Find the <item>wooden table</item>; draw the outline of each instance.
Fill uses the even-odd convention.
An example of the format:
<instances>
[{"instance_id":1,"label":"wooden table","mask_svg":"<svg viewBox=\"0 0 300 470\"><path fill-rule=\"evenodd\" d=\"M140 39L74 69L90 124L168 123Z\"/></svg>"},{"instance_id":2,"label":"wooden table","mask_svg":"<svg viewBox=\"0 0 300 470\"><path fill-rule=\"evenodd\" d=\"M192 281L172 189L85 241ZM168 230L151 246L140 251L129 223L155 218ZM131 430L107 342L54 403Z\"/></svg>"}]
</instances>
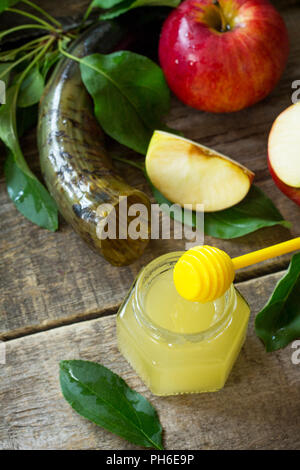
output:
<instances>
[{"instance_id":1,"label":"wooden table","mask_svg":"<svg viewBox=\"0 0 300 470\"><path fill-rule=\"evenodd\" d=\"M19 214L7 195L1 173L0 209L1 213L0 309L1 315L0 338L6 342L6 365L0 365L0 449L135 449L132 445L92 424L75 413L62 398L58 380L58 362L63 359L77 358L99 361L119 374L134 388L146 396L158 410L164 431L164 442L167 449L300 449L300 365L294 365L291 360L293 349L289 346L283 350L268 355L254 332L253 322L256 314L263 307L288 263L289 255L239 272L236 283L251 305L252 314L245 345L224 389L218 393L164 398L153 397L117 350L115 331L115 313L132 281L142 266L162 253L183 249L183 241L152 241L141 259L128 268L115 268L93 253L61 218L59 232L50 233L33 225ZM286 70L278 86L268 98L250 109L231 115L212 115L189 109L174 98L168 121L169 125L183 132L185 136L221 151L251 168L256 174L256 182L274 202L285 218L293 223L291 231L278 226L263 230L236 240L226 241L206 237L206 242L224 249L233 257L300 234L300 208L279 192L270 178L266 161L266 151L268 132L276 116L291 103L292 82L300 78L300 9L298 0L279 0L274 2L283 14L290 34L291 52ZM39 2L65 21L72 22L84 8L84 2L64 2L63 14L58 15L56 6L50 0ZM39 174L35 135L32 131L23 140L23 149L32 168ZM149 193L146 182L138 171L122 167L128 181Z\"/></svg>"}]
</instances>

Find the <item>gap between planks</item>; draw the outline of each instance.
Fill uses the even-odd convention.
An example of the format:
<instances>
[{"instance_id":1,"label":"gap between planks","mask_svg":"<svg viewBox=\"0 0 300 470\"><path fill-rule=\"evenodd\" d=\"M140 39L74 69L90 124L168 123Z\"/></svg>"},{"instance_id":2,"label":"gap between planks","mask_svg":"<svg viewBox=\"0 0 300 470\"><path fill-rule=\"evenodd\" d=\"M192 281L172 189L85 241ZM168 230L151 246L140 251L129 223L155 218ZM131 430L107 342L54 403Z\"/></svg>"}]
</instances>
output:
<instances>
[{"instance_id":1,"label":"gap between planks","mask_svg":"<svg viewBox=\"0 0 300 470\"><path fill-rule=\"evenodd\" d=\"M74 324L88 321L109 316L115 315L121 303L117 302L101 311L95 311L84 314L80 313L70 317L66 318L50 320L49 322L46 321L39 325L22 328L17 329L11 332L7 332L0 335L0 341L4 341L6 342L32 335ZM240 282L235 283L236 288L250 286L259 279L263 282L263 280L272 276L274 277L274 288L279 279L285 274L286 270L280 270L261 275L262 276L254 276Z\"/></svg>"}]
</instances>

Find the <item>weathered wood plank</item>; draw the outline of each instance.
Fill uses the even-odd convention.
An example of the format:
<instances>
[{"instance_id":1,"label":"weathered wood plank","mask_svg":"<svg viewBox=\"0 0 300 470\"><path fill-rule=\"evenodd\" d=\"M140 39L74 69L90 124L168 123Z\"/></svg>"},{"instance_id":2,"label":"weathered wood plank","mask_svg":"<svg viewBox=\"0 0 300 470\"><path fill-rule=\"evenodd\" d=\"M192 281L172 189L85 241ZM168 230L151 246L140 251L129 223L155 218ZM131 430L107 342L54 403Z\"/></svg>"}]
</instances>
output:
<instances>
[{"instance_id":1,"label":"weathered wood plank","mask_svg":"<svg viewBox=\"0 0 300 470\"><path fill-rule=\"evenodd\" d=\"M140 268L150 260L162 253L183 249L185 243L178 241L151 241L143 257L129 268L114 268L90 251L66 223L61 221L59 232L53 234L34 226L19 214L7 196L3 176L1 174L0 207L1 226L0 269L1 286L0 291L0 333L7 338L59 324L68 323L81 318L90 318L117 307ZM263 102L242 112L230 115L216 115L195 111L174 100L168 121L169 125L181 130L187 137L217 149L247 165L256 172L258 185L271 197L286 219L294 224L291 232L280 227L266 229L236 240L224 241L207 237L205 241L224 249L233 257L295 236L300 232L300 208L286 198L274 185L267 170L266 151L268 132L277 114L291 103L291 82L300 78L300 46L299 33L300 9L290 8L284 14L289 29L291 41L291 52L287 68L281 81L274 92ZM237 279L241 280L282 269L286 266L289 257L285 256L239 272ZM31 133L23 141L24 154L38 175L38 159L35 144L35 134ZM126 179L136 186L149 192L146 182L139 172L122 166ZM5 157L1 151L1 160Z\"/></svg>"},{"instance_id":2,"label":"weathered wood plank","mask_svg":"<svg viewBox=\"0 0 300 470\"><path fill-rule=\"evenodd\" d=\"M51 0L37 0L36 3L49 13L61 21L64 26L76 26L80 23L82 16L91 2L91 0L66 0L61 4L58 2ZM23 21L22 17L11 13L4 13L1 18L0 25L0 30L10 27L16 24L21 24ZM285 10L297 4L299 0L271 0L271 3L277 8L281 10ZM21 4L17 7L25 8Z\"/></svg>"},{"instance_id":3,"label":"weathered wood plank","mask_svg":"<svg viewBox=\"0 0 300 470\"><path fill-rule=\"evenodd\" d=\"M242 283L239 287L250 303L252 314L246 342L224 389L216 393L154 398L117 350L115 331L115 315L59 328L7 342L7 364L0 366L0 449L134 449L132 445L92 424L75 413L62 397L58 380L58 361L65 359L78 358L100 362L122 376L129 385L147 397L157 409L164 431L164 440L166 449L300 449L300 382L299 365L292 365L291 356L294 350L290 347L274 353L266 353L259 339L255 336L253 324L255 315L266 302L282 272Z\"/></svg>"}]
</instances>

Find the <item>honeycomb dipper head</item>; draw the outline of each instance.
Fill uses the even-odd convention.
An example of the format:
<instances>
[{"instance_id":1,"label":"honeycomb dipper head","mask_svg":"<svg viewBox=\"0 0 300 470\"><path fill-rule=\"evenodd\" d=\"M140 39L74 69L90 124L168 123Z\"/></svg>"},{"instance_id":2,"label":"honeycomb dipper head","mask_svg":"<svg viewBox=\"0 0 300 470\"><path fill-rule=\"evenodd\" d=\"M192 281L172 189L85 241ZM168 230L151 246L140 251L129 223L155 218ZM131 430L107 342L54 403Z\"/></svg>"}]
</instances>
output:
<instances>
[{"instance_id":1,"label":"honeycomb dipper head","mask_svg":"<svg viewBox=\"0 0 300 470\"><path fill-rule=\"evenodd\" d=\"M225 294L234 280L235 272L234 266L232 261L228 254L217 248L206 245L193 247L183 254L177 262L174 268L173 278L176 289L181 296L186 299L192 301L197 301L203 303L213 301Z\"/></svg>"}]
</instances>

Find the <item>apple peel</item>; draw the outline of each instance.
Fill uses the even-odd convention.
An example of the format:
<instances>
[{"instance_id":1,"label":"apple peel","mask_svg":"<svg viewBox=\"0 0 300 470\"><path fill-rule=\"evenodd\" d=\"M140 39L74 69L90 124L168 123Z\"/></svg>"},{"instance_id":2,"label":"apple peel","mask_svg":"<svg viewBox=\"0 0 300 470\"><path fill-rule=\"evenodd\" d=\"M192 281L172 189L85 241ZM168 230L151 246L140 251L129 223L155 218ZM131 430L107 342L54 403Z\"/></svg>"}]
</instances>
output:
<instances>
[{"instance_id":1,"label":"apple peel","mask_svg":"<svg viewBox=\"0 0 300 470\"><path fill-rule=\"evenodd\" d=\"M284 184L294 188L299 188L300 193L300 102L290 106L278 116L273 125L269 136L268 151L269 165L279 180Z\"/></svg>"}]
</instances>

